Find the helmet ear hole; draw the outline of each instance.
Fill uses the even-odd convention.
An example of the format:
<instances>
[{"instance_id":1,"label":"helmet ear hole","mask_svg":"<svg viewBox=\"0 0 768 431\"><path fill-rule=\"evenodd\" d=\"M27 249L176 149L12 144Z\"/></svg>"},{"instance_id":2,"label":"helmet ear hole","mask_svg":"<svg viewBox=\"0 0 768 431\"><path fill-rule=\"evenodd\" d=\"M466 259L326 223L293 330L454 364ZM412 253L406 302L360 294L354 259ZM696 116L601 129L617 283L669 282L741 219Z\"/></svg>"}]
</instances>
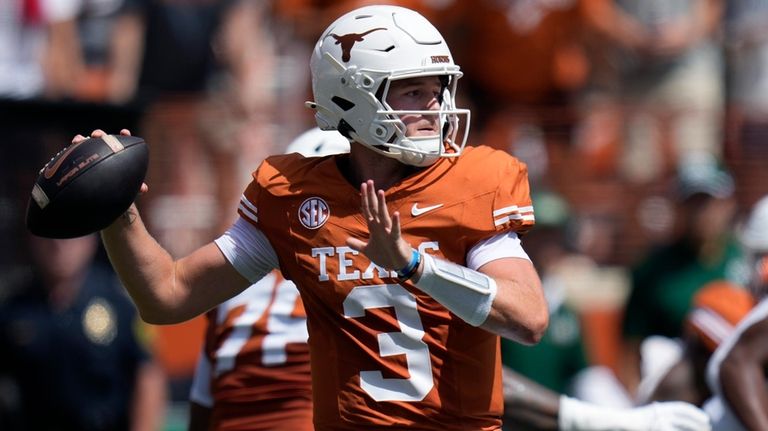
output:
<instances>
[{"instance_id":1,"label":"helmet ear hole","mask_svg":"<svg viewBox=\"0 0 768 431\"><path fill-rule=\"evenodd\" d=\"M354 108L355 104L352 102L346 99L342 98L338 96L334 96L331 100L339 107L344 111L348 111Z\"/></svg>"},{"instance_id":2,"label":"helmet ear hole","mask_svg":"<svg viewBox=\"0 0 768 431\"><path fill-rule=\"evenodd\" d=\"M384 78L381 82L378 88L375 93L375 95L376 99L383 103L387 103L384 99L384 94L385 90L387 87L388 79Z\"/></svg>"}]
</instances>

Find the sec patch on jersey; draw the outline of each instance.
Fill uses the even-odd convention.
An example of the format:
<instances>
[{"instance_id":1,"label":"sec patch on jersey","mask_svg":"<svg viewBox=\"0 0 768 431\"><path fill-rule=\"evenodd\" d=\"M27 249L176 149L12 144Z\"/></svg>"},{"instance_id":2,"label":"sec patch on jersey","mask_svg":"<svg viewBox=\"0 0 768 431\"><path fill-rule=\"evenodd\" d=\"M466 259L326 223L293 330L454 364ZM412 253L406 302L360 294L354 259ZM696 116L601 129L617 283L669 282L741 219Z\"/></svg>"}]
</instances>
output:
<instances>
[{"instance_id":1,"label":"sec patch on jersey","mask_svg":"<svg viewBox=\"0 0 768 431\"><path fill-rule=\"evenodd\" d=\"M53 157L41 170L34 184L27 207L26 224L29 231L38 236L53 238L72 238L96 232L108 226L127 210L136 197L146 174L149 155L146 143L139 136L105 135L98 138L90 138L65 148Z\"/></svg>"}]
</instances>

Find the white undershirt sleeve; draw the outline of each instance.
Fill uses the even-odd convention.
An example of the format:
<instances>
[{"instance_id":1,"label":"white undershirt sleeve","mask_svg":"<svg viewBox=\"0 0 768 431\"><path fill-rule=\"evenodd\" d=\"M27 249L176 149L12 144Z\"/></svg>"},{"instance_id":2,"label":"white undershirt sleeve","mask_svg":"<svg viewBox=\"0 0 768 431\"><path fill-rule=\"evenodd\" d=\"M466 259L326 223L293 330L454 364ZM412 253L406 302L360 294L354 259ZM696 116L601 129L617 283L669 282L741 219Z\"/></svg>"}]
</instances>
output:
<instances>
[{"instance_id":1,"label":"white undershirt sleeve","mask_svg":"<svg viewBox=\"0 0 768 431\"><path fill-rule=\"evenodd\" d=\"M267 238L260 230L242 218L238 218L232 226L221 236L215 240L216 244L233 267L250 282L255 283L271 271L279 266L277 254Z\"/></svg>"},{"instance_id":2,"label":"white undershirt sleeve","mask_svg":"<svg viewBox=\"0 0 768 431\"><path fill-rule=\"evenodd\" d=\"M516 232L510 231L489 238L485 240L481 241L471 248L467 255L467 267L471 269L476 270L488 262L502 258L513 257L531 260L522 247L521 242Z\"/></svg>"}]
</instances>

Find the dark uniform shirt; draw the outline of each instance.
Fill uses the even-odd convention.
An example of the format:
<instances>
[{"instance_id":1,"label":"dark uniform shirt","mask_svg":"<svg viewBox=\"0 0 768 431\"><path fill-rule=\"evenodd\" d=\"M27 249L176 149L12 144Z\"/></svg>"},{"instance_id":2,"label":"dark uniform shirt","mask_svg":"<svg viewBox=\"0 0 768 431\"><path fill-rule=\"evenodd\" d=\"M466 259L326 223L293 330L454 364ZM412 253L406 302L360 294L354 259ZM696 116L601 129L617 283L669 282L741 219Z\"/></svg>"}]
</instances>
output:
<instances>
[{"instance_id":1,"label":"dark uniform shirt","mask_svg":"<svg viewBox=\"0 0 768 431\"><path fill-rule=\"evenodd\" d=\"M15 297L0 305L0 378L14 386L17 396L7 403L3 428L31 430L121 430L129 428L129 415L136 373L139 365L149 357L135 335L137 316L135 309L111 270L94 265L72 304L65 310L55 310L46 299L47 293L39 281L35 281Z\"/></svg>"}]
</instances>

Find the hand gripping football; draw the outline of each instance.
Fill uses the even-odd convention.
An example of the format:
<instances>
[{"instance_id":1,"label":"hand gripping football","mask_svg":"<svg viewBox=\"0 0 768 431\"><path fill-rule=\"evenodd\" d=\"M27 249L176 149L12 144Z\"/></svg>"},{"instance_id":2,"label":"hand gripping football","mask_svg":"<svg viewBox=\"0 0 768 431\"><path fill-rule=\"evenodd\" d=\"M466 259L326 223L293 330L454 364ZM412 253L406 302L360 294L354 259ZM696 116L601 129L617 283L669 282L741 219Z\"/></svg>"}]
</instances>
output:
<instances>
[{"instance_id":1,"label":"hand gripping football","mask_svg":"<svg viewBox=\"0 0 768 431\"><path fill-rule=\"evenodd\" d=\"M90 138L65 148L53 157L41 170L33 188L27 207L26 224L29 231L38 236L53 238L71 238L86 235L104 229L128 209L137 196L146 174L148 163L148 149L143 139L135 136L105 135L98 138Z\"/></svg>"}]
</instances>

